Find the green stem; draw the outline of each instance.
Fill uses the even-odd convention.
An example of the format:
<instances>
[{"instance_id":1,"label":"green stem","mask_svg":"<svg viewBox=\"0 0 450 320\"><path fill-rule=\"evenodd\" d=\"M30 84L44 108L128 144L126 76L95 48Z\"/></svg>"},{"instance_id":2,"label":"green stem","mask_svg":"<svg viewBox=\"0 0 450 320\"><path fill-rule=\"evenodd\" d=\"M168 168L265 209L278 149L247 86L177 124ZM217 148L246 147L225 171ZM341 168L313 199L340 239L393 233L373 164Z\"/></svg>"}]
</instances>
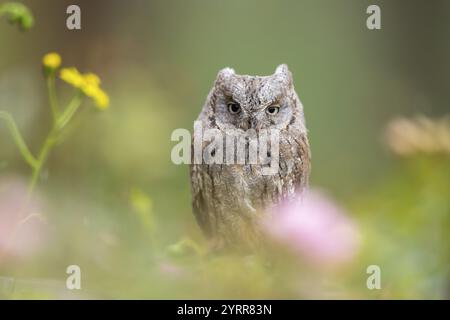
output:
<instances>
[{"instance_id":1,"label":"green stem","mask_svg":"<svg viewBox=\"0 0 450 320\"><path fill-rule=\"evenodd\" d=\"M48 135L41 148L37 159L36 164L33 168L32 176L30 182L28 193L31 195L38 181L41 174L42 169L46 161L51 150L58 140L58 139L64 128L69 122L72 118L80 106L82 101L83 96L81 91L78 91L69 103L67 107L62 114L58 117L54 119L53 127Z\"/></svg>"},{"instance_id":2,"label":"green stem","mask_svg":"<svg viewBox=\"0 0 450 320\"><path fill-rule=\"evenodd\" d=\"M76 112L81 104L83 96L82 92L78 91L72 99L66 109L56 122L56 126L57 130L62 130L72 118L73 116Z\"/></svg>"},{"instance_id":3,"label":"green stem","mask_svg":"<svg viewBox=\"0 0 450 320\"><path fill-rule=\"evenodd\" d=\"M58 120L59 114L59 109L58 102L56 94L55 81L55 75L56 74L52 73L47 77L47 86L49 99L53 117L54 121Z\"/></svg>"},{"instance_id":4,"label":"green stem","mask_svg":"<svg viewBox=\"0 0 450 320\"><path fill-rule=\"evenodd\" d=\"M51 149L54 145L56 141L57 136L57 132L54 128L52 130L47 137L42 146L38 156L36 166L33 168L32 175L29 187L29 194L31 194L32 193L41 174L42 169Z\"/></svg>"},{"instance_id":5,"label":"green stem","mask_svg":"<svg viewBox=\"0 0 450 320\"><path fill-rule=\"evenodd\" d=\"M37 160L32 154L26 144L13 118L9 113L4 111L0 111L0 119L4 119L6 123L10 132L13 137L14 141L25 161L34 169L37 165Z\"/></svg>"}]
</instances>

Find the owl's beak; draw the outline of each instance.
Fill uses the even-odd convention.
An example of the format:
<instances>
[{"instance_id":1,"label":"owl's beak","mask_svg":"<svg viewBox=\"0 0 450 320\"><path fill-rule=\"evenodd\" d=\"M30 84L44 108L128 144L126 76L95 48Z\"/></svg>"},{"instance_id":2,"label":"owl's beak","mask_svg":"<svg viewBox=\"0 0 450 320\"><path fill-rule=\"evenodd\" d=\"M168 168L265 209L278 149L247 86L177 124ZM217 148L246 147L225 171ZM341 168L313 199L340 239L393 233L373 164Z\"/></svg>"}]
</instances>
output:
<instances>
[{"instance_id":1,"label":"owl's beak","mask_svg":"<svg viewBox=\"0 0 450 320\"><path fill-rule=\"evenodd\" d=\"M245 121L245 128L243 129L247 130L251 128L252 128L252 120L253 119L249 118Z\"/></svg>"},{"instance_id":2,"label":"owl's beak","mask_svg":"<svg viewBox=\"0 0 450 320\"><path fill-rule=\"evenodd\" d=\"M255 129L256 131L257 127L257 123L256 119L252 117L247 117L241 124L241 126L243 130Z\"/></svg>"}]
</instances>

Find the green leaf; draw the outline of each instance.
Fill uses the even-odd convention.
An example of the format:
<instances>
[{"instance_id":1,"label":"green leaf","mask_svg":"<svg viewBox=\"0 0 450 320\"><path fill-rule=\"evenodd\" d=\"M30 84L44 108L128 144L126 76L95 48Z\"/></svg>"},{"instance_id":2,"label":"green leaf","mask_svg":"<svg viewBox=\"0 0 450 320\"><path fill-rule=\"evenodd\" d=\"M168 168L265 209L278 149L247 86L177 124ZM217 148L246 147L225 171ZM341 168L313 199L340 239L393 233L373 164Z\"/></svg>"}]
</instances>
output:
<instances>
[{"instance_id":1,"label":"green leaf","mask_svg":"<svg viewBox=\"0 0 450 320\"><path fill-rule=\"evenodd\" d=\"M0 16L5 15L10 23L16 24L23 30L27 30L32 27L34 23L34 19L32 14L30 10L24 5L20 3L12 2L7 2L9 3L0 4Z\"/></svg>"},{"instance_id":2,"label":"green leaf","mask_svg":"<svg viewBox=\"0 0 450 320\"><path fill-rule=\"evenodd\" d=\"M182 239L176 243L171 245L167 248L168 253L172 255L173 256L201 256L203 253L203 251L197 243L191 239L186 237Z\"/></svg>"},{"instance_id":3,"label":"green leaf","mask_svg":"<svg viewBox=\"0 0 450 320\"><path fill-rule=\"evenodd\" d=\"M153 206L151 198L144 192L138 188L133 188L130 193L130 203L132 207L137 214L139 219L143 226L150 234L154 234L156 228L156 224L155 219L153 212Z\"/></svg>"}]
</instances>

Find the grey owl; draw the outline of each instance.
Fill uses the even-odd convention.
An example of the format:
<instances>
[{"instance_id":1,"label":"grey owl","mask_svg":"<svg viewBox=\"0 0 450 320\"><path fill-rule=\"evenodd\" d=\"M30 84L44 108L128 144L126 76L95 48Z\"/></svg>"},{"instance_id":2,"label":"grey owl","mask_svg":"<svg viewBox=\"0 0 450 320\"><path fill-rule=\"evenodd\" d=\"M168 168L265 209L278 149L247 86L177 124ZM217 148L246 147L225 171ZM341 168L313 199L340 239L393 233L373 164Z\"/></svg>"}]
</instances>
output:
<instances>
[{"instance_id":1,"label":"grey owl","mask_svg":"<svg viewBox=\"0 0 450 320\"><path fill-rule=\"evenodd\" d=\"M260 228L260 220L271 210L267 209L304 191L308 184L310 165L310 151L302 104L294 88L292 75L285 64L278 66L274 74L269 76L236 75L233 69L225 68L219 72L198 119L204 129L216 129L220 132L239 131L244 132L252 128L257 133L265 129L277 129L279 133L279 149L277 174L269 175L262 174L262 164L235 163L231 164L191 164L190 172L193 210L197 221L206 236L215 248L243 247L252 249L264 241ZM206 150L208 143L201 143L202 151ZM267 156L272 156L269 149Z\"/></svg>"}]
</instances>

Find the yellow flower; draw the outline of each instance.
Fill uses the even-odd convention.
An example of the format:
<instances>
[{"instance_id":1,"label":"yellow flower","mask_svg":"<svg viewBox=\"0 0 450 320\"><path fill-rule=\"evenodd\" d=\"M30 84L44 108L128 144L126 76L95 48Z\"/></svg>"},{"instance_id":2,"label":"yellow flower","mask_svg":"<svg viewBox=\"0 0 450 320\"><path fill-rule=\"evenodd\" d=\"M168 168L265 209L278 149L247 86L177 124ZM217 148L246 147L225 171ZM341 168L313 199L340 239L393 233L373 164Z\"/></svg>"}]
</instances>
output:
<instances>
[{"instance_id":1,"label":"yellow flower","mask_svg":"<svg viewBox=\"0 0 450 320\"><path fill-rule=\"evenodd\" d=\"M44 56L42 62L45 68L49 69L50 70L54 70L58 68L61 64L61 58L59 54L57 53L49 53L45 55Z\"/></svg>"},{"instance_id":2,"label":"yellow flower","mask_svg":"<svg viewBox=\"0 0 450 320\"><path fill-rule=\"evenodd\" d=\"M84 82L85 81L83 77L76 68L72 67L73 68L63 68L60 73L60 78L64 81L77 88L81 89L82 86Z\"/></svg>"},{"instance_id":3,"label":"yellow flower","mask_svg":"<svg viewBox=\"0 0 450 320\"><path fill-rule=\"evenodd\" d=\"M89 84L85 84L82 89L83 92L88 96L94 100L96 104L99 109L106 109L109 105L109 98L108 96L102 89L95 85Z\"/></svg>"},{"instance_id":4,"label":"yellow flower","mask_svg":"<svg viewBox=\"0 0 450 320\"><path fill-rule=\"evenodd\" d=\"M108 108L109 104L109 97L104 91L99 88L98 91L95 96L94 99L96 102L98 108L103 110Z\"/></svg>"},{"instance_id":5,"label":"yellow flower","mask_svg":"<svg viewBox=\"0 0 450 320\"><path fill-rule=\"evenodd\" d=\"M96 74L90 73L88 73L84 75L86 82L92 85L99 86L101 82L99 78Z\"/></svg>"},{"instance_id":6,"label":"yellow flower","mask_svg":"<svg viewBox=\"0 0 450 320\"><path fill-rule=\"evenodd\" d=\"M84 74L80 74L76 68L63 68L60 74L60 78L66 82L79 89L87 96L93 99L99 109L106 109L109 105L109 97L99 86L101 82L99 78L96 74L90 73Z\"/></svg>"}]
</instances>

